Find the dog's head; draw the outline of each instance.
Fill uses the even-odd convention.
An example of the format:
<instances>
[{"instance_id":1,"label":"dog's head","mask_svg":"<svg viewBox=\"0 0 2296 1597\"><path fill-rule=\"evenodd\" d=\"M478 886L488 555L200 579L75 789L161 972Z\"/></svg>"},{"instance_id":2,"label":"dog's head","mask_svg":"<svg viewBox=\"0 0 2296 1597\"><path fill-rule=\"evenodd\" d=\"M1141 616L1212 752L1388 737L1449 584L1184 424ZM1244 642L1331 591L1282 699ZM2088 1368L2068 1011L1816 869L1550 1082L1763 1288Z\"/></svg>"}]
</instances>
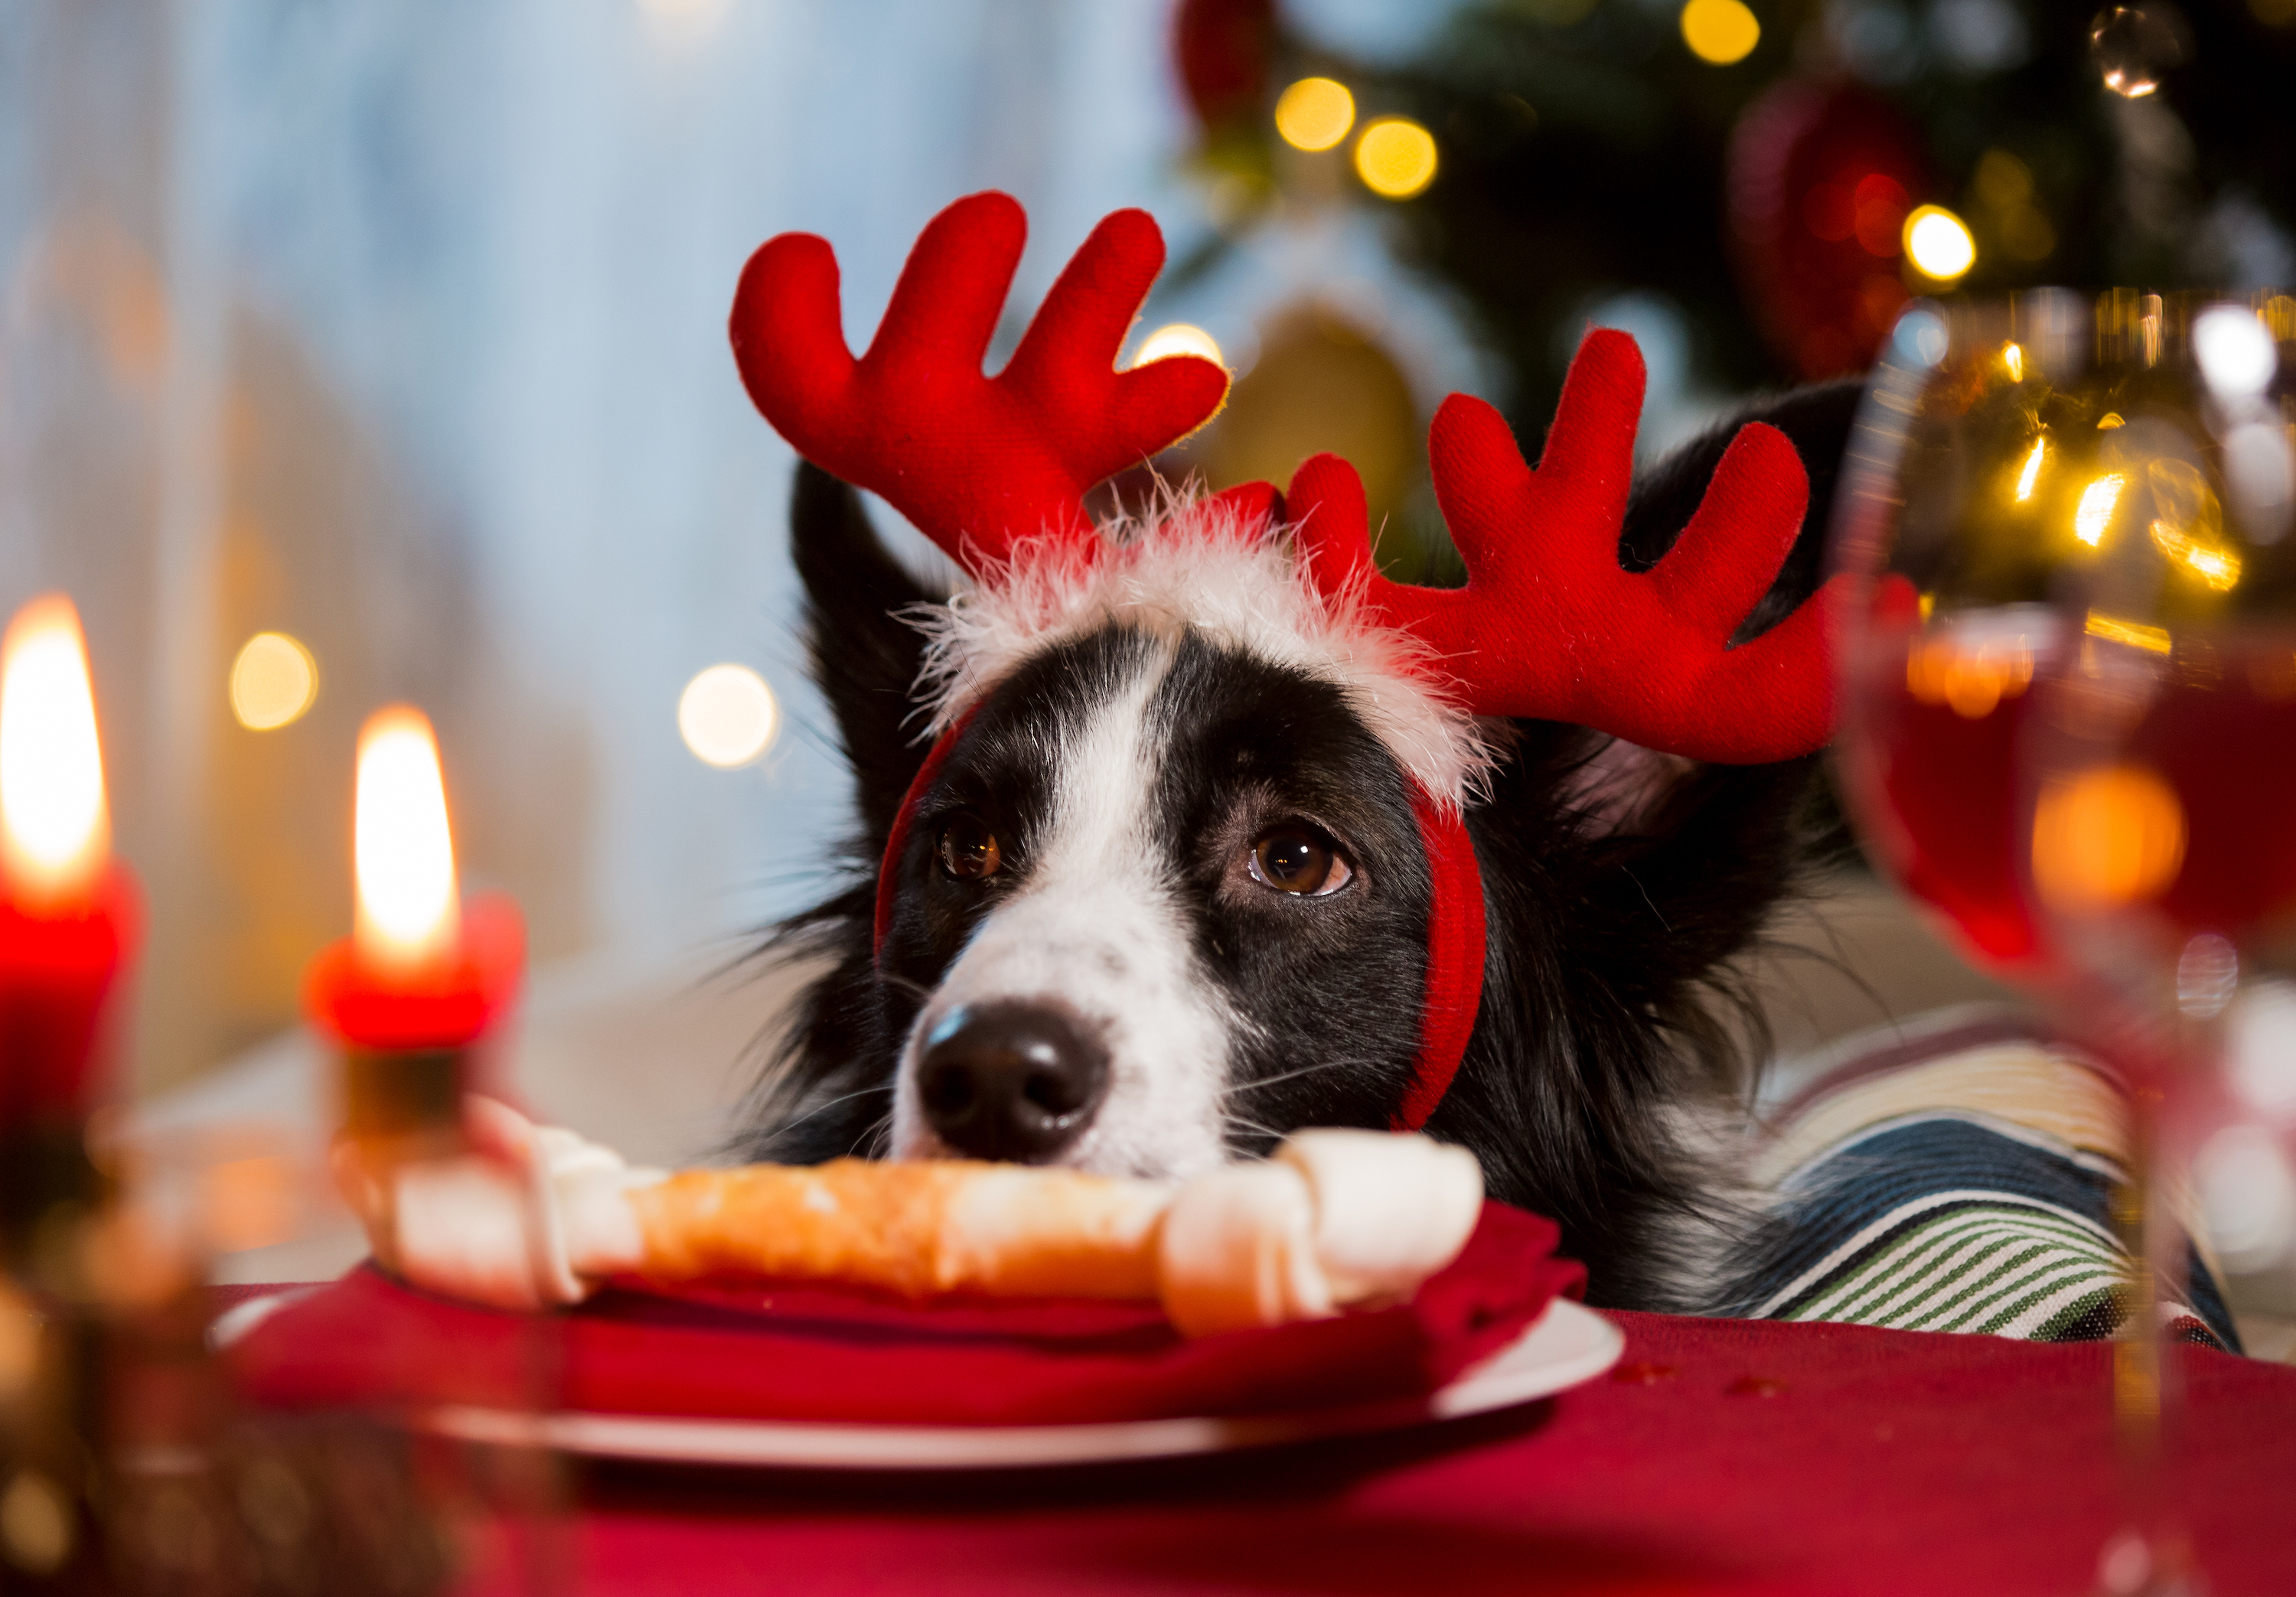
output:
<instances>
[{"instance_id":1,"label":"dog's head","mask_svg":"<svg viewBox=\"0 0 2296 1597\"><path fill-rule=\"evenodd\" d=\"M1027 450L995 482L1037 482L1017 535L1013 505L882 463L886 434L931 463L937 419L1018 407L1049 360L1038 331L1077 322L1079 267L1116 277L1117 329L1078 371L1110 388L1157 376L1113 371L1114 345L1141 292L1086 248L1000 379L978 371L994 309L952 341L971 369L941 384L880 354L962 293L917 279L948 257L947 218L935 222L865 361L736 313L736 345L758 403L805 454L890 496L975 573L958 596L928 594L882 550L852 489L817 466L800 466L792 522L816 667L856 772L866 877L796 927L835 961L798 1020L791 1059L770 1082L750 1151L803 1159L857 1151L1034 1159L1147 1175L1176 1175L1267 1144L1300 1124L1421 1125L1477 1147L1494 1189L1570 1218L1593 1200L1554 1192L1575 1179L1657 1188L1663 1102L1683 1055L1714 1052L1694 990L1746 942L1793 868L1807 749L1822 739L1825 684L1808 680L1814 558L1799 466L1784 494L1748 459L1793 446L1718 434L1627 497L1641 362L1622 339L1589 347L1536 474L1489 407L1450 401L1431 444L1439 496L1476 577L1462 595L1398 587L1374 572L1353 473L1328 459L1304 467L1287 495L1166 495L1136 519L1096 527L1081 515L1082 488L1208 415L1219 390L1166 402L1201 373L1167 373L1143 435L1098 444L1113 460L1053 470ZM762 292L834 307L834 270L818 241L775 241L744 276L745 304ZM1849 410L1840 393L1773 407L1829 482ZM1624 425L1595 463L1556 445L1602 406ZM1768 520L1768 550L1717 564L1732 514ZM1665 627L1705 628L1702 665L1669 643ZM1726 575L1719 597L1685 578L1699 564ZM1618 610L1648 631L1620 659ZM1528 563L1504 548L1516 535L1546 541Z\"/></svg>"}]
</instances>

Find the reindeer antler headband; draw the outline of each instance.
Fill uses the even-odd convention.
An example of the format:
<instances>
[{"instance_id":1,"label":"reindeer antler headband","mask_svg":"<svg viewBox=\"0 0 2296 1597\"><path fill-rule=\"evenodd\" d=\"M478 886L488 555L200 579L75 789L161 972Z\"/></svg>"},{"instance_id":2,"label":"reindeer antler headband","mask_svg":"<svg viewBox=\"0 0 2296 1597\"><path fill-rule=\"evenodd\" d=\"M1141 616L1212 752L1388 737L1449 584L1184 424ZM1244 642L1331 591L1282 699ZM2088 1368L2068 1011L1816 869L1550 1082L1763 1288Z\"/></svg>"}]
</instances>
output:
<instances>
[{"instance_id":1,"label":"reindeer antler headband","mask_svg":"<svg viewBox=\"0 0 2296 1597\"><path fill-rule=\"evenodd\" d=\"M1667 753L1724 764L1775 761L1814 751L1831 733L1825 594L1734 649L1728 641L1776 577L1807 510L1808 480L1792 443L1764 423L1741 428L1674 549L1645 574L1628 574L1617 561L1644 376L1640 354L1627 334L1597 329L1580 345L1537 470L1526 463L1497 411L1463 394L1446 399L1430 433L1431 471L1440 508L1471 576L1463 589L1396 585L1375 571L1361 480L1349 463L1326 454L1302 463L1285 495L1255 483L1218 496L1216 516L1269 551L1289 518L1292 571L1329 618L1388 635L1384 661L1453 714L1567 720ZM1181 356L1119 373L1114 361L1165 255L1157 225L1141 210L1114 212L1097 226L1055 283L1004 371L989 379L981 368L1026 238L1025 217L1010 197L991 192L959 200L933 218L912 251L874 341L857 361L844 344L834 254L820 237L783 233L759 248L742 274L730 329L743 381L760 412L802 455L839 478L882 495L988 590L1052 569L1079 594L1114 549L1084 511L1086 492L1209 422L1226 397L1226 374L1212 362ZM1456 782L1448 791L1406 759L1434 881L1421 1047L1398 1126L1423 1125L1456 1074L1480 1003L1485 954L1484 896ZM913 812L964 732L964 712L953 703L895 821L879 879L875 936L882 949Z\"/></svg>"}]
</instances>

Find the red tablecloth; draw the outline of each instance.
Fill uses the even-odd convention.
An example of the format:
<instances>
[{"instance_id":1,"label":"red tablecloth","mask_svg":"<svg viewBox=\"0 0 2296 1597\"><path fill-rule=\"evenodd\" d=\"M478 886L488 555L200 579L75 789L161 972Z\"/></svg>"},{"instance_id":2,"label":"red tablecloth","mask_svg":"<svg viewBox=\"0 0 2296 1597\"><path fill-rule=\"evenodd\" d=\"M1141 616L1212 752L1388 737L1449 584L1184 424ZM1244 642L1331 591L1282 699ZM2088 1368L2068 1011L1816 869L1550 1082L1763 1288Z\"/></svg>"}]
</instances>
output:
<instances>
[{"instance_id":1,"label":"red tablecloth","mask_svg":"<svg viewBox=\"0 0 2296 1597\"><path fill-rule=\"evenodd\" d=\"M1349 1443L1122 1472L836 1483L815 1478L607 1470L592 1478L576 1534L587 1595L894 1593L2083 1593L2115 1511L2104 1346L2032 1346L1983 1338L1620 1314L1629 1345L1620 1372L1513 1418L1433 1437ZM2188 1347L2192 1440L2181 1471L2205 1571L2218 1597L2296 1592L2296 1371Z\"/></svg>"}]
</instances>

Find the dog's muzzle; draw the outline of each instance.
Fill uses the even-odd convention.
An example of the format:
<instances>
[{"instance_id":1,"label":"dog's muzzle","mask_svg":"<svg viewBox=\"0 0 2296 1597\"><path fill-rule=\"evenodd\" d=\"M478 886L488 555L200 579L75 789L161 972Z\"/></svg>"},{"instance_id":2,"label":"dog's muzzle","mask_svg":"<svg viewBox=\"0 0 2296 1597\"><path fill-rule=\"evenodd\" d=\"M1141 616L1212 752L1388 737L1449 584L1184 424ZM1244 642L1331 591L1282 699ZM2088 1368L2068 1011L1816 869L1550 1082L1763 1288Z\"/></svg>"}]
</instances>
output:
<instances>
[{"instance_id":1,"label":"dog's muzzle","mask_svg":"<svg viewBox=\"0 0 2296 1597\"><path fill-rule=\"evenodd\" d=\"M916 1065L918 1099L927 1123L943 1143L962 1158L1035 1163L1053 1160L1087 1128L1106 1093L1110 1074L1109 1052L1080 1019L1062 1006L1041 1001L1004 1001L957 1006L932 1024Z\"/></svg>"}]
</instances>

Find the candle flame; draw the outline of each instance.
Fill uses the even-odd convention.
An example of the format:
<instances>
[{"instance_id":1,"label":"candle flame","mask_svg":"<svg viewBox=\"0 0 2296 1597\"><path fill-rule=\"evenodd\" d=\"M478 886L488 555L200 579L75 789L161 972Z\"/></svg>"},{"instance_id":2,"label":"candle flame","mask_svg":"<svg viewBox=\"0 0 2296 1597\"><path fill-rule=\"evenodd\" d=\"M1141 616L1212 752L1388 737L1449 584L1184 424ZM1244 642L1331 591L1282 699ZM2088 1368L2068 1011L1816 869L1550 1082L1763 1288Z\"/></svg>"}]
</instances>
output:
<instances>
[{"instance_id":1,"label":"candle flame","mask_svg":"<svg viewBox=\"0 0 2296 1597\"><path fill-rule=\"evenodd\" d=\"M362 729L358 748L355 823L357 901L355 939L361 956L370 962L404 971L434 966L450 956L459 939L459 898L438 746L429 719L412 707L394 706L374 713Z\"/></svg>"},{"instance_id":2,"label":"candle flame","mask_svg":"<svg viewBox=\"0 0 2296 1597\"><path fill-rule=\"evenodd\" d=\"M37 899L68 897L88 889L102 870L109 852L109 821L90 675L80 621L70 600L59 593L34 599L17 613L0 644L0 866L19 892Z\"/></svg>"}]
</instances>

